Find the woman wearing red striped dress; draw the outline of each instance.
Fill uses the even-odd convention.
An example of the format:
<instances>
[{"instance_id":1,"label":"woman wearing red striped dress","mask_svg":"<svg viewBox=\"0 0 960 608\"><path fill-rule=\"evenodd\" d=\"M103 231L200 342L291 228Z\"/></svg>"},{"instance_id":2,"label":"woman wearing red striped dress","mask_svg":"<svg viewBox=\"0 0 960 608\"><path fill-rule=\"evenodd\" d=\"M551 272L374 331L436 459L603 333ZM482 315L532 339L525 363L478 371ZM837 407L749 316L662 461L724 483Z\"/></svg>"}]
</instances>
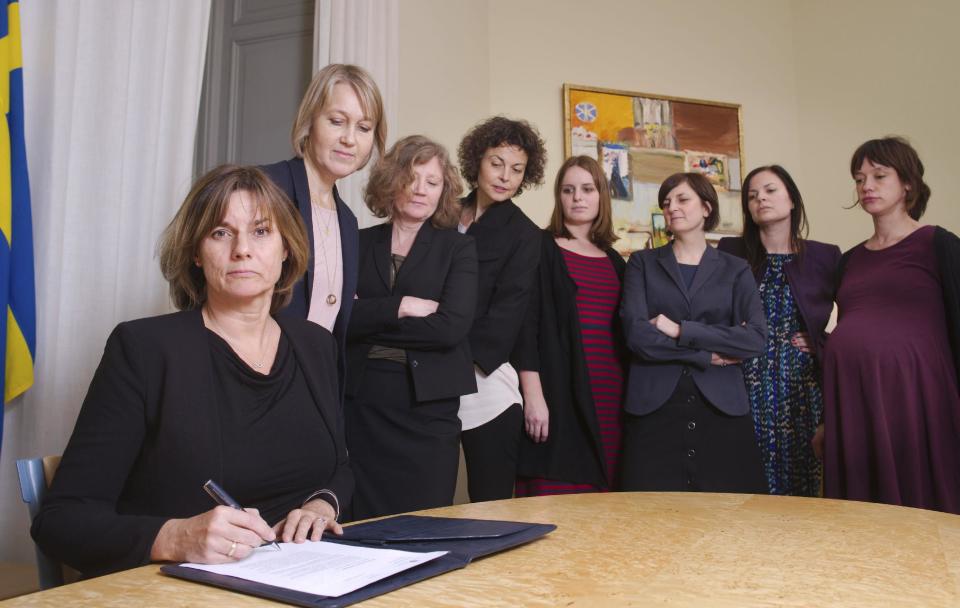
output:
<instances>
[{"instance_id":1,"label":"woman wearing red striped dress","mask_svg":"<svg viewBox=\"0 0 960 608\"><path fill-rule=\"evenodd\" d=\"M526 435L521 445L516 496L616 490L617 460L620 448L624 350L621 346L618 311L625 261L610 247L616 239L613 231L609 187L599 163L588 156L574 156L562 164L555 183L555 206L549 227L544 232L537 282L518 346L519 375L524 401Z\"/></svg>"}]
</instances>

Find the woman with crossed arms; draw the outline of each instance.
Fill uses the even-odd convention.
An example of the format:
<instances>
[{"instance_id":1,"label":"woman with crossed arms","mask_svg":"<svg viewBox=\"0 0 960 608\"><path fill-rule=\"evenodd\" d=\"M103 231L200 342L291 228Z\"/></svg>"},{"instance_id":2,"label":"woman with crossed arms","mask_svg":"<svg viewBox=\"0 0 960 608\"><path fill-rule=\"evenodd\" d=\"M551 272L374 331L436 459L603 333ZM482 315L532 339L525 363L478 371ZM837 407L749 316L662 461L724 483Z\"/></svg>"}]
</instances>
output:
<instances>
[{"instance_id":1,"label":"woman with crossed arms","mask_svg":"<svg viewBox=\"0 0 960 608\"><path fill-rule=\"evenodd\" d=\"M358 482L352 517L358 519L449 505L453 502L459 461L460 422L457 415L460 396L477 391L467 334L473 320L477 287L477 257L473 239L454 230L458 218L460 180L444 148L424 136L409 136L397 142L374 168L366 192L366 203L374 214L389 221L360 231L360 272L357 298L348 333L348 376L345 415L347 439Z\"/></svg>"},{"instance_id":2,"label":"woman with crossed arms","mask_svg":"<svg viewBox=\"0 0 960 608\"><path fill-rule=\"evenodd\" d=\"M764 312L752 273L746 261L708 246L705 233L719 224L718 197L708 179L699 173L677 173L664 180L657 197L673 241L656 249L634 252L628 262L620 312L627 345L633 356L629 371L621 471L623 490L768 493L755 434L740 361L761 354L768 336Z\"/></svg>"}]
</instances>

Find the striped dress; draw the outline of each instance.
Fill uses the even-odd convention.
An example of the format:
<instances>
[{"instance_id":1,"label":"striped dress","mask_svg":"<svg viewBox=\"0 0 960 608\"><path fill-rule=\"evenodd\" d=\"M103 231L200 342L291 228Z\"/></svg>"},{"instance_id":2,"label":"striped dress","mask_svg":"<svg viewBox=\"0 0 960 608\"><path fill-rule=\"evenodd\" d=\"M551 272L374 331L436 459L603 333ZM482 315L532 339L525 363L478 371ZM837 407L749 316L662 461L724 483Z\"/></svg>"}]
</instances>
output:
<instances>
[{"instance_id":1,"label":"striped dress","mask_svg":"<svg viewBox=\"0 0 960 608\"><path fill-rule=\"evenodd\" d=\"M620 450L623 382L623 371L616 355L613 337L613 324L618 307L621 287L619 278L609 258L586 256L560 248L571 278L577 286L576 300L582 344L609 478L615 481ZM529 496L584 492L608 491L615 488L536 478L521 478L517 484L517 496Z\"/></svg>"}]
</instances>

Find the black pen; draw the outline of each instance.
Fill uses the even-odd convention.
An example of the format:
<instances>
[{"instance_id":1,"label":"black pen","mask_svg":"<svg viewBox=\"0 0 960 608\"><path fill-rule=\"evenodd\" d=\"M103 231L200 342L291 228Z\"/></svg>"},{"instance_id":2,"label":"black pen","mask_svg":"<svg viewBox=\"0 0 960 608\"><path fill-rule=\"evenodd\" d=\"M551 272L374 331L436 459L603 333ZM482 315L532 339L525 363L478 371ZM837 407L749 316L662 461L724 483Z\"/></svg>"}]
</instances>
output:
<instances>
[{"instance_id":1,"label":"black pen","mask_svg":"<svg viewBox=\"0 0 960 608\"><path fill-rule=\"evenodd\" d=\"M243 511L243 507L215 482L210 478L202 487L214 501L220 505ZM261 546L272 544L276 546L279 551L281 549L276 540L271 542L264 542Z\"/></svg>"}]
</instances>

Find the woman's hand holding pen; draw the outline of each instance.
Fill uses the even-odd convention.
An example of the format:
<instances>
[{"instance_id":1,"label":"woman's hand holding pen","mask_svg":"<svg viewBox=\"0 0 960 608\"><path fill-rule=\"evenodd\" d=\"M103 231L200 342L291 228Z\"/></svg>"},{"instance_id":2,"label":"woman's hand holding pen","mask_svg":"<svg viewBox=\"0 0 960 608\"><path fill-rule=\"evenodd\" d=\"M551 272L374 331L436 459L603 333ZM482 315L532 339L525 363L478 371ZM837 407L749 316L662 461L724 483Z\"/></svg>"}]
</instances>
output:
<instances>
[{"instance_id":1,"label":"woman's hand holding pen","mask_svg":"<svg viewBox=\"0 0 960 608\"><path fill-rule=\"evenodd\" d=\"M331 504L325 500L318 498L308 502L298 509L292 510L285 519L276 524L273 529L282 542L290 542L301 543L307 540L318 541L326 529L340 536L343 532L342 526L336 520L336 513Z\"/></svg>"},{"instance_id":2,"label":"woman's hand holding pen","mask_svg":"<svg viewBox=\"0 0 960 608\"><path fill-rule=\"evenodd\" d=\"M209 511L187 519L172 519L165 522L158 533L151 550L151 560L215 564L231 562L244 558L263 543L275 541L276 534L260 516L256 509L237 510L226 506L218 506Z\"/></svg>"}]
</instances>

